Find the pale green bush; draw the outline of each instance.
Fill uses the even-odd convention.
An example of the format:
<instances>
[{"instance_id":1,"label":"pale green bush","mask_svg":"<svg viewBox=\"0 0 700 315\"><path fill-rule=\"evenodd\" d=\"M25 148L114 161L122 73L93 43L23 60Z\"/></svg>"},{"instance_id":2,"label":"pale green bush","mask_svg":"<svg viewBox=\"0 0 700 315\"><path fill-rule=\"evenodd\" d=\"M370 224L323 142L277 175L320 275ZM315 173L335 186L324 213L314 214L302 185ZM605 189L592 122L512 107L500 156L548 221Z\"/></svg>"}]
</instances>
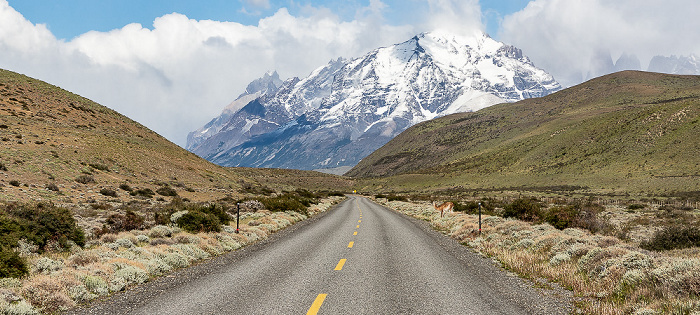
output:
<instances>
[{"instance_id":1,"label":"pale green bush","mask_svg":"<svg viewBox=\"0 0 700 315\"><path fill-rule=\"evenodd\" d=\"M33 261L31 268L33 273L49 274L52 272L60 270L66 266L62 260L54 260L48 257L41 257Z\"/></svg>"},{"instance_id":2,"label":"pale green bush","mask_svg":"<svg viewBox=\"0 0 700 315\"><path fill-rule=\"evenodd\" d=\"M571 256L567 253L559 253L552 257L549 262L551 266L557 266L565 262L567 262L571 260Z\"/></svg>"},{"instance_id":3,"label":"pale green bush","mask_svg":"<svg viewBox=\"0 0 700 315\"><path fill-rule=\"evenodd\" d=\"M97 295L90 292L88 290L85 285L76 285L78 286L73 286L69 288L68 289L69 296L76 302L79 303L84 303L94 299L97 298Z\"/></svg>"},{"instance_id":4,"label":"pale green bush","mask_svg":"<svg viewBox=\"0 0 700 315\"><path fill-rule=\"evenodd\" d=\"M0 299L0 314L9 315L37 315L40 313L33 308L30 304L23 300L19 301L15 303L9 303L2 299Z\"/></svg>"},{"instance_id":5,"label":"pale green bush","mask_svg":"<svg viewBox=\"0 0 700 315\"><path fill-rule=\"evenodd\" d=\"M148 243L150 240L150 238L146 235L137 235L136 238L139 243Z\"/></svg>"},{"instance_id":6,"label":"pale green bush","mask_svg":"<svg viewBox=\"0 0 700 315\"><path fill-rule=\"evenodd\" d=\"M188 258L182 254L175 252L173 253L166 253L162 258L163 261L168 265L173 267L174 268L184 268L189 266L190 262Z\"/></svg>"},{"instance_id":7,"label":"pale green bush","mask_svg":"<svg viewBox=\"0 0 700 315\"><path fill-rule=\"evenodd\" d=\"M116 292L124 290L127 284L127 282L124 278L118 277L110 279L109 288L110 292Z\"/></svg>"},{"instance_id":8,"label":"pale green bush","mask_svg":"<svg viewBox=\"0 0 700 315\"><path fill-rule=\"evenodd\" d=\"M183 254L190 257L195 260L199 260L209 258L210 254L199 248L191 244L176 244L171 247L175 249L176 249Z\"/></svg>"},{"instance_id":9,"label":"pale green bush","mask_svg":"<svg viewBox=\"0 0 700 315\"><path fill-rule=\"evenodd\" d=\"M171 271L174 267L167 263L162 259L160 258L156 258L149 261L148 260L147 268L147 272L151 275L155 276L159 276Z\"/></svg>"},{"instance_id":10,"label":"pale green bush","mask_svg":"<svg viewBox=\"0 0 700 315\"><path fill-rule=\"evenodd\" d=\"M81 279L87 290L100 296L107 295L109 292L108 284L103 278L98 276L86 275Z\"/></svg>"},{"instance_id":11,"label":"pale green bush","mask_svg":"<svg viewBox=\"0 0 700 315\"><path fill-rule=\"evenodd\" d=\"M116 278L121 278L126 281L126 285L135 284L142 284L148 280L148 273L145 271L136 267L128 265L115 270L113 277Z\"/></svg>"},{"instance_id":12,"label":"pale green bush","mask_svg":"<svg viewBox=\"0 0 700 315\"><path fill-rule=\"evenodd\" d=\"M129 239L125 238L120 238L116 240L113 243L120 247L129 248L133 247L135 246L133 242Z\"/></svg>"},{"instance_id":13,"label":"pale green bush","mask_svg":"<svg viewBox=\"0 0 700 315\"><path fill-rule=\"evenodd\" d=\"M167 226L162 225L158 225L153 227L150 229L149 237L154 238L158 238L169 237L174 233L173 229Z\"/></svg>"}]
</instances>

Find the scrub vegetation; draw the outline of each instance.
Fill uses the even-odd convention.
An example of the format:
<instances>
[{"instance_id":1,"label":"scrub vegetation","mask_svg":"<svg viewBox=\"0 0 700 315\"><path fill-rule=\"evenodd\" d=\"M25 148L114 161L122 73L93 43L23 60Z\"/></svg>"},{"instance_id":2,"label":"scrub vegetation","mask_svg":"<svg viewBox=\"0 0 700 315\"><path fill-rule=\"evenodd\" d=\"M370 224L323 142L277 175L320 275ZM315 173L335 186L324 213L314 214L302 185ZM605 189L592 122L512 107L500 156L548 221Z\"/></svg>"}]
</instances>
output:
<instances>
[{"instance_id":1,"label":"scrub vegetation","mask_svg":"<svg viewBox=\"0 0 700 315\"><path fill-rule=\"evenodd\" d=\"M624 237L624 226L617 226L610 218L610 210L590 202L579 202L569 205L543 203L533 198L521 198L510 201L479 200L490 205L482 216L482 231L479 235L478 216L471 211L459 212L441 218L429 203L424 201L404 202L379 198L378 201L397 211L429 222L436 229L500 263L503 267L544 286L560 285L573 291L575 304L580 311L587 314L692 314L700 310L700 249L696 243L700 221L700 214L685 209L685 227L681 230L674 229L672 219L664 221L667 226L646 240L640 242ZM645 221L638 216L631 215L637 223ZM652 222L654 215L650 215L646 223Z\"/></svg>"}]
</instances>

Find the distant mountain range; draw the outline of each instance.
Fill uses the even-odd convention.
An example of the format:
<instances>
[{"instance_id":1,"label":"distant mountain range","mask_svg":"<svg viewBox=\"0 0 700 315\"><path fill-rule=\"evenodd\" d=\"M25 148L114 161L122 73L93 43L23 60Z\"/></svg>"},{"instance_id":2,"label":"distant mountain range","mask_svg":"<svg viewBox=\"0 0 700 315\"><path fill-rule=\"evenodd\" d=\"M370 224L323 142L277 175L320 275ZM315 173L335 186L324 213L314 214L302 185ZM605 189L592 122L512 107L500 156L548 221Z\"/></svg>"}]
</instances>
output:
<instances>
[{"instance_id":1,"label":"distant mountain range","mask_svg":"<svg viewBox=\"0 0 700 315\"><path fill-rule=\"evenodd\" d=\"M614 63L611 54L607 51L600 51L591 59L591 69L587 76L587 80L604 75L625 70L644 70L638 57L633 54L623 53ZM653 72L670 74L693 75L700 75L700 58L693 54L686 56L662 56L660 55L654 56L650 61L646 71Z\"/></svg>"},{"instance_id":2,"label":"distant mountain range","mask_svg":"<svg viewBox=\"0 0 700 315\"><path fill-rule=\"evenodd\" d=\"M368 184L408 191L446 189L493 189L516 188L575 189L590 193L621 193L631 192L673 196L687 194L697 195L700 190L700 87L700 76L685 76L633 71L623 71L594 79L541 98L496 105L471 113L455 114L418 124L410 128L364 159L349 172L349 176L375 178ZM379 187L358 185L358 189L374 191Z\"/></svg>"},{"instance_id":3,"label":"distant mountain range","mask_svg":"<svg viewBox=\"0 0 700 315\"><path fill-rule=\"evenodd\" d=\"M189 134L187 149L219 165L306 169L322 169L329 172L342 173L358 163L363 158L414 124L449 114L478 110L494 104L544 96L562 88L551 75L535 66L518 48L495 41L483 33L476 33L470 37L432 32L420 34L402 43L374 50L361 57L350 60L339 58L315 70L306 78L292 78L282 82L276 73L269 73L250 84L244 93L224 109L223 113L201 128Z\"/></svg>"}]
</instances>

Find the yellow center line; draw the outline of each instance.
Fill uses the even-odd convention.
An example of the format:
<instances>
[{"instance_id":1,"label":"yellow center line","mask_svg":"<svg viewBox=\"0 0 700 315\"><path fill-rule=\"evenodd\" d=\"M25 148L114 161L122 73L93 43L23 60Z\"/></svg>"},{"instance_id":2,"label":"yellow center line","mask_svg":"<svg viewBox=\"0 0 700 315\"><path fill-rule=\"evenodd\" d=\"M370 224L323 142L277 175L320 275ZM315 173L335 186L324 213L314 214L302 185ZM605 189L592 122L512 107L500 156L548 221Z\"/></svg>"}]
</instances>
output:
<instances>
[{"instance_id":1,"label":"yellow center line","mask_svg":"<svg viewBox=\"0 0 700 315\"><path fill-rule=\"evenodd\" d=\"M356 228L359 228L359 225L357 225Z\"/></svg>"},{"instance_id":2,"label":"yellow center line","mask_svg":"<svg viewBox=\"0 0 700 315\"><path fill-rule=\"evenodd\" d=\"M334 270L338 271L342 269L346 261L346 259L340 259L339 263L337 265Z\"/></svg>"},{"instance_id":3,"label":"yellow center line","mask_svg":"<svg viewBox=\"0 0 700 315\"><path fill-rule=\"evenodd\" d=\"M353 235L357 235L357 231L355 231Z\"/></svg>"},{"instance_id":4,"label":"yellow center line","mask_svg":"<svg viewBox=\"0 0 700 315\"><path fill-rule=\"evenodd\" d=\"M307 312L307 315L315 315L317 314L327 295L328 294L319 294Z\"/></svg>"},{"instance_id":5,"label":"yellow center line","mask_svg":"<svg viewBox=\"0 0 700 315\"><path fill-rule=\"evenodd\" d=\"M358 220L358 223L361 223L361 220Z\"/></svg>"},{"instance_id":6,"label":"yellow center line","mask_svg":"<svg viewBox=\"0 0 700 315\"><path fill-rule=\"evenodd\" d=\"M351 240L348 245L348 248L352 248L354 244L353 240L352 242Z\"/></svg>"}]
</instances>

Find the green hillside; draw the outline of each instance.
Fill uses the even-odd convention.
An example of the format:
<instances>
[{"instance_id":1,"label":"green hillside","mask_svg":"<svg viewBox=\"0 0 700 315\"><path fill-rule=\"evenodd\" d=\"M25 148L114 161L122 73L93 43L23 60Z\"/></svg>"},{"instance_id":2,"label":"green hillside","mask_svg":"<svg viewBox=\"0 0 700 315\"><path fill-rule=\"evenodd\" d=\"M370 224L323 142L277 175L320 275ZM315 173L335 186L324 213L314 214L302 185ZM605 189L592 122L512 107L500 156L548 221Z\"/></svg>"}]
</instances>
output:
<instances>
[{"instance_id":1,"label":"green hillside","mask_svg":"<svg viewBox=\"0 0 700 315\"><path fill-rule=\"evenodd\" d=\"M364 181L364 187L397 190L471 189L533 187L563 187L600 193L677 193L700 191L700 77L626 71L601 77L541 98L497 105L472 113L456 114L415 125L363 160L346 175L374 179Z\"/></svg>"}]
</instances>

